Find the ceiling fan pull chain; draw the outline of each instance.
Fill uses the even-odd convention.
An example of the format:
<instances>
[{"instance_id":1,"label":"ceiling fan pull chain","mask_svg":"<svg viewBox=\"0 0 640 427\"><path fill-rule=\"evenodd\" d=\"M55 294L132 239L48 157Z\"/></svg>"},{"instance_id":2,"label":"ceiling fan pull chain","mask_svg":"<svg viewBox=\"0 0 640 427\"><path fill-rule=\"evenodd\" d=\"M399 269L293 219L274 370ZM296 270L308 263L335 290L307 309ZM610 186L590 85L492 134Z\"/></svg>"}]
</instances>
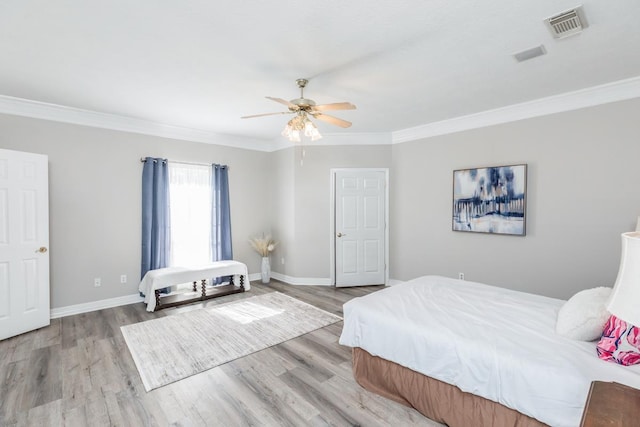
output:
<instances>
[{"instance_id":1,"label":"ceiling fan pull chain","mask_svg":"<svg viewBox=\"0 0 640 427\"><path fill-rule=\"evenodd\" d=\"M301 141L300 146L300 166L303 166L304 164L304 160L306 153L306 151L304 145L304 141Z\"/></svg>"}]
</instances>

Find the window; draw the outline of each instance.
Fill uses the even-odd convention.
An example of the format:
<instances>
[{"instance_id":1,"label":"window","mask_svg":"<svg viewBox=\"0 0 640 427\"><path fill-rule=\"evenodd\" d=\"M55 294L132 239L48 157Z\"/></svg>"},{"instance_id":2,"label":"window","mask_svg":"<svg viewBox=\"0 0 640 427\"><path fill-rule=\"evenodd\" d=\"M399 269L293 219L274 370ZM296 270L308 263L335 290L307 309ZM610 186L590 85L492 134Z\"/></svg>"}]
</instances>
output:
<instances>
[{"instance_id":1,"label":"window","mask_svg":"<svg viewBox=\"0 0 640 427\"><path fill-rule=\"evenodd\" d=\"M212 256L211 249L212 175L210 166L169 162L168 166L169 178L169 186L171 241L171 247L169 260L170 266L191 266L205 264L211 262Z\"/></svg>"}]
</instances>

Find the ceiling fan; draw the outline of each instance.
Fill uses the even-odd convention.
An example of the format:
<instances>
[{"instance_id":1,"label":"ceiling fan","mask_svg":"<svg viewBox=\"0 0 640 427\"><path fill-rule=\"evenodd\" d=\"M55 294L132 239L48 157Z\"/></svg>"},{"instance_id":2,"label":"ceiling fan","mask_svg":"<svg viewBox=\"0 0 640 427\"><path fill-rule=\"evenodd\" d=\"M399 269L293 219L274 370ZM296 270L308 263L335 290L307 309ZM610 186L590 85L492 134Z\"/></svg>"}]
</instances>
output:
<instances>
[{"instance_id":1,"label":"ceiling fan","mask_svg":"<svg viewBox=\"0 0 640 427\"><path fill-rule=\"evenodd\" d=\"M299 142L301 133L303 133L314 141L322 137L317 128L309 118L309 116L322 121L344 128L350 127L352 123L347 121L324 113L325 111L340 110L351 110L356 109L356 106L348 102L343 102L317 105L313 100L305 98L303 92L309 80L300 78L295 81L300 89L300 98L293 99L289 101L279 98L271 97L267 96L266 98L284 105L289 109L286 111L260 114L240 117L244 119L284 114L295 114L295 117L290 120L282 133L284 136L288 137L290 141Z\"/></svg>"}]
</instances>

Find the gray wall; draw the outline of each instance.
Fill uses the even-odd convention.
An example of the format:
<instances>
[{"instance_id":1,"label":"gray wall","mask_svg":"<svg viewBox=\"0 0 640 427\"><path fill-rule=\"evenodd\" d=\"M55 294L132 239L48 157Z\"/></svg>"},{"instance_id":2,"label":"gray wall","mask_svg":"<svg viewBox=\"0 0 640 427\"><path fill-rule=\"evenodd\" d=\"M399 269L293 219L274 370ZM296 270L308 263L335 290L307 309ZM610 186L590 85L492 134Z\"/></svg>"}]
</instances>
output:
<instances>
[{"instance_id":1,"label":"gray wall","mask_svg":"<svg viewBox=\"0 0 640 427\"><path fill-rule=\"evenodd\" d=\"M271 216L271 227L270 232L279 243L271 256L272 270L285 275L292 275L292 269L295 263L294 259L295 249L295 235L294 184L295 180L294 173L295 151L291 149L285 149L271 153L270 159L271 171L271 183L274 209L270 212ZM283 258L285 263L281 264Z\"/></svg>"},{"instance_id":2,"label":"gray wall","mask_svg":"<svg viewBox=\"0 0 640 427\"><path fill-rule=\"evenodd\" d=\"M292 194L294 198L289 202L282 202L286 207L286 215L274 217L274 237L280 239L282 235L286 235L287 244L281 244L272 256L273 270L292 277L329 279L330 275L330 169L335 168L388 168L391 164L391 145L363 145L341 146L324 145L305 147L306 154L301 165L301 147L289 148L272 153L278 160L278 165L287 171L279 175L286 182L274 181L275 188L287 195ZM281 257L285 257L285 266L281 264ZM280 205L276 204L276 211L280 210ZM277 200L286 200L284 196Z\"/></svg>"},{"instance_id":3,"label":"gray wall","mask_svg":"<svg viewBox=\"0 0 640 427\"><path fill-rule=\"evenodd\" d=\"M234 257L247 264L251 273L259 272L259 256L251 250L248 237L270 231L281 243L271 258L273 270L294 278L329 278L330 169L344 167L390 167L390 277L403 280L426 274L440 274L454 277L461 271L471 280L567 299L578 290L614 283L620 252L620 233L633 229L640 210L640 198L634 185L640 182L639 120L640 99L612 104L395 145L307 146L304 165L300 165L300 147L269 153L99 129L0 114L0 147L49 155L50 179L50 236L52 308L135 294L139 278L140 246L140 157L149 156L201 163L216 162L230 165ZM451 185L453 169L516 163L528 163L527 237L451 232ZM95 289L92 278L101 276L103 285ZM129 284L119 284L120 274L128 274Z\"/></svg>"},{"instance_id":4,"label":"gray wall","mask_svg":"<svg viewBox=\"0 0 640 427\"><path fill-rule=\"evenodd\" d=\"M457 277L458 272L465 272L466 279L565 299L582 289L613 284L617 274L620 252L620 233L633 230L640 211L640 197L637 186L640 181L640 168L637 161L640 157L640 99L616 103L395 145L392 150L390 254L391 278L406 280L426 273ZM528 163L527 237L491 235L451 231L452 172L456 169L518 163Z\"/></svg>"},{"instance_id":5,"label":"gray wall","mask_svg":"<svg viewBox=\"0 0 640 427\"><path fill-rule=\"evenodd\" d=\"M216 162L229 165L234 257L247 264L251 272L259 272L259 257L251 249L247 241L250 236L269 228L269 213L272 209L270 194L269 153L205 144L187 142L0 114L0 147L49 155L51 296L51 308L57 308L137 293L140 276L141 196L141 156L165 157L171 160L204 163ZM95 277L102 278L102 286L96 289L92 283ZM120 274L128 275L128 284L120 284Z\"/></svg>"}]
</instances>

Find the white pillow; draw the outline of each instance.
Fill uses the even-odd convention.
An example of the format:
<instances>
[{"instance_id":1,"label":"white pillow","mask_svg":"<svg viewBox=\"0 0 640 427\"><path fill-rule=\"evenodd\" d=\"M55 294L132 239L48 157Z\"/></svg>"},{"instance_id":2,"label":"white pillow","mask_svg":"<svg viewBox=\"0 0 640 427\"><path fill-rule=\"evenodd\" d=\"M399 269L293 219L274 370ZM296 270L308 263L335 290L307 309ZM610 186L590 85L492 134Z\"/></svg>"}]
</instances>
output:
<instances>
[{"instance_id":1,"label":"white pillow","mask_svg":"<svg viewBox=\"0 0 640 427\"><path fill-rule=\"evenodd\" d=\"M606 287L599 287L578 292L565 303L559 311L556 326L556 332L560 335L576 340L585 341L592 341L600 338L604 326L610 315L605 306L611 292L612 288Z\"/></svg>"}]
</instances>

